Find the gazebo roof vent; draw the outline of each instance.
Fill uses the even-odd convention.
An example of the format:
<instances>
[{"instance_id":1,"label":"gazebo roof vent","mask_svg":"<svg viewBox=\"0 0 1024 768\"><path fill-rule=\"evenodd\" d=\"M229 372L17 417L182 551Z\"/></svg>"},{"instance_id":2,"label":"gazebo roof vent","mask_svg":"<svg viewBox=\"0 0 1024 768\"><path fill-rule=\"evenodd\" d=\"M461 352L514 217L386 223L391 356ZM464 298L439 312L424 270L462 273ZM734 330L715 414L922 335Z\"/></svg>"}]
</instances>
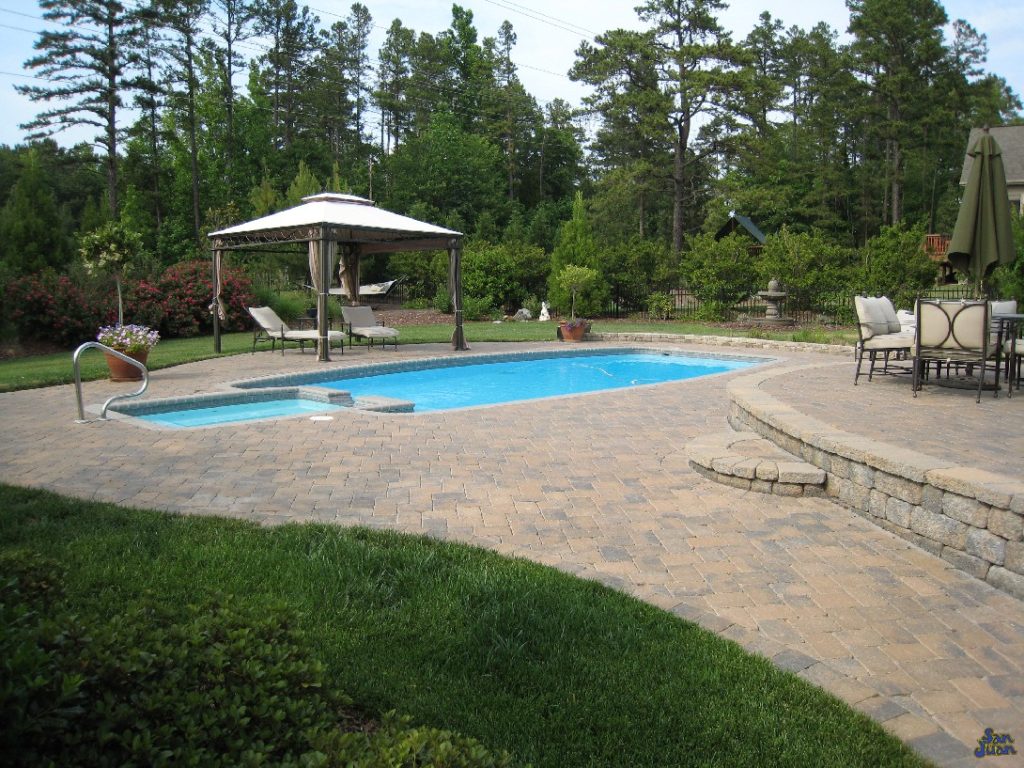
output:
<instances>
[{"instance_id":1,"label":"gazebo roof vent","mask_svg":"<svg viewBox=\"0 0 1024 768\"><path fill-rule=\"evenodd\" d=\"M324 192L313 195L302 197L302 202L319 202L344 203L371 206L376 205L373 201L366 198L353 195L329 192Z\"/></svg>"}]
</instances>

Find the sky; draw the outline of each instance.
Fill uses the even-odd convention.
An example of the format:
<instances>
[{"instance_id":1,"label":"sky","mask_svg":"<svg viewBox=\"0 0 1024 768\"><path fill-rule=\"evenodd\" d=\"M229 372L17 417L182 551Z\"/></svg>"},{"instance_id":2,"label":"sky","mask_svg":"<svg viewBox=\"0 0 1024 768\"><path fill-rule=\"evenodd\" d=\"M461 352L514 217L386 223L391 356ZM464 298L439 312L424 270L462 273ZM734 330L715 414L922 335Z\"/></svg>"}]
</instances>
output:
<instances>
[{"instance_id":1,"label":"sky","mask_svg":"<svg viewBox=\"0 0 1024 768\"><path fill-rule=\"evenodd\" d=\"M472 11L479 37L494 36L504 20L511 21L519 40L512 54L524 87L542 104L559 97L577 106L588 91L567 77L580 42L612 28L641 28L633 7L638 0L561 0L544 4L538 0L461 0L460 5ZM0 123L0 144L12 145L23 141L26 133L18 127L44 108L15 93L14 85L38 83L24 67L43 24L38 4L33 0L0 0L0 101L5 117ZM964 18L987 37L990 50L986 70L1004 76L1018 95L1024 94L1024 19L1019 0L947 0L945 7L950 19ZM794 24L807 30L822 20L845 36L849 16L844 0L733 0L718 18L736 40L745 37L765 9L788 28ZM407 28L434 34L450 26L452 0L363 0L375 22L370 54L374 58L392 20L399 17ZM325 27L347 16L352 0L312 0L307 4ZM74 130L54 137L63 145L92 138L93 131Z\"/></svg>"}]
</instances>

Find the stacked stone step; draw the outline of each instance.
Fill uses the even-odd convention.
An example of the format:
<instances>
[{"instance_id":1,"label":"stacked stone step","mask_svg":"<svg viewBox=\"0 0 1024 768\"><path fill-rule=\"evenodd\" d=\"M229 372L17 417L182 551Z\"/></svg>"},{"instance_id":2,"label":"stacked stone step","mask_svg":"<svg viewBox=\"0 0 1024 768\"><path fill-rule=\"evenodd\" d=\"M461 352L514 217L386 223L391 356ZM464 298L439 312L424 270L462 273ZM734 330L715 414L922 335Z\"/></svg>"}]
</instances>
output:
<instances>
[{"instance_id":1,"label":"stacked stone step","mask_svg":"<svg viewBox=\"0 0 1024 768\"><path fill-rule=\"evenodd\" d=\"M740 489L784 496L825 496L826 475L823 470L786 453L769 441L750 431L729 431L699 435L687 445L686 451L690 466L701 475L717 482Z\"/></svg>"}]
</instances>

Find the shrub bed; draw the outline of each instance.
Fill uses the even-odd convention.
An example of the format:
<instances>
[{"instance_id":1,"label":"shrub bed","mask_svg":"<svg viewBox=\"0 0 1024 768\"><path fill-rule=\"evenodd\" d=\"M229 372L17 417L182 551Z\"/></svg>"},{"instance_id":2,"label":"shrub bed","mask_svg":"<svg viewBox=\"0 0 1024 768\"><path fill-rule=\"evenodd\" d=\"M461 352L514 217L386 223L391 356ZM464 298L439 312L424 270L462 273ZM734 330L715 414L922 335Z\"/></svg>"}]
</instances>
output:
<instances>
[{"instance_id":1,"label":"shrub bed","mask_svg":"<svg viewBox=\"0 0 1024 768\"><path fill-rule=\"evenodd\" d=\"M408 720L389 713L380 727L370 727L351 710L351 701L326 683L322 664L313 658L291 612L281 608L257 611L224 599L220 602L186 606L175 613L146 602L124 614L88 620L72 614L64 602L62 568L54 561L22 550L0 555L0 707L0 753L6 766L119 766L126 765L281 766L462 766L469 768L512 765L508 755L495 756L476 741L446 731L410 727Z\"/></svg>"},{"instance_id":2,"label":"shrub bed","mask_svg":"<svg viewBox=\"0 0 1024 768\"><path fill-rule=\"evenodd\" d=\"M98 327L116 322L116 300L112 288L105 281L79 282L68 276L45 271L15 279L8 284L4 297L9 316L21 340L43 340L69 347L94 339ZM197 260L179 263L168 268L155 280L128 280L123 283L125 299L125 322L147 325L158 330L163 338L191 337L212 332L213 321L209 306L213 292L211 271L208 262ZM252 289L249 280L239 271L225 268L222 273L222 297L227 309L227 319L222 322L222 329L228 332L249 328L247 309L252 303Z\"/></svg>"}]
</instances>

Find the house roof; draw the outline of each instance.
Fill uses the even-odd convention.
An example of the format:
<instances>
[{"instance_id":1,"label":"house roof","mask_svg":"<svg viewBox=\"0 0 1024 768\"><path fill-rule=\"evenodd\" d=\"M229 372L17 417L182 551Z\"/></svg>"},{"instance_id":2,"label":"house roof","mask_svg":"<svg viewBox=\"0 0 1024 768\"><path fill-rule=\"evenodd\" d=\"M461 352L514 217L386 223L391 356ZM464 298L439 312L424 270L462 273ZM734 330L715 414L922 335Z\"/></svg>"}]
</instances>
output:
<instances>
[{"instance_id":1,"label":"house roof","mask_svg":"<svg viewBox=\"0 0 1024 768\"><path fill-rule=\"evenodd\" d=\"M356 196L334 193L322 193L305 197L300 205L247 222L210 233L209 237L215 241L230 242L240 239L259 238L276 241L310 239L310 229L328 228L330 239L352 243L414 243L436 239L440 241L461 237L462 233L437 226L379 208L370 200Z\"/></svg>"},{"instance_id":2,"label":"house roof","mask_svg":"<svg viewBox=\"0 0 1024 768\"><path fill-rule=\"evenodd\" d=\"M1008 185L1024 185L1024 125L990 127L989 132L1001 148L1004 169ZM983 132L984 128L972 128L966 145L960 185L966 185L973 159L966 154Z\"/></svg>"},{"instance_id":3,"label":"house roof","mask_svg":"<svg viewBox=\"0 0 1024 768\"><path fill-rule=\"evenodd\" d=\"M763 245L766 243L766 237L762 231L748 217L734 213L722 228L716 233L715 238L719 239L741 228L745 231L759 243Z\"/></svg>"}]
</instances>

